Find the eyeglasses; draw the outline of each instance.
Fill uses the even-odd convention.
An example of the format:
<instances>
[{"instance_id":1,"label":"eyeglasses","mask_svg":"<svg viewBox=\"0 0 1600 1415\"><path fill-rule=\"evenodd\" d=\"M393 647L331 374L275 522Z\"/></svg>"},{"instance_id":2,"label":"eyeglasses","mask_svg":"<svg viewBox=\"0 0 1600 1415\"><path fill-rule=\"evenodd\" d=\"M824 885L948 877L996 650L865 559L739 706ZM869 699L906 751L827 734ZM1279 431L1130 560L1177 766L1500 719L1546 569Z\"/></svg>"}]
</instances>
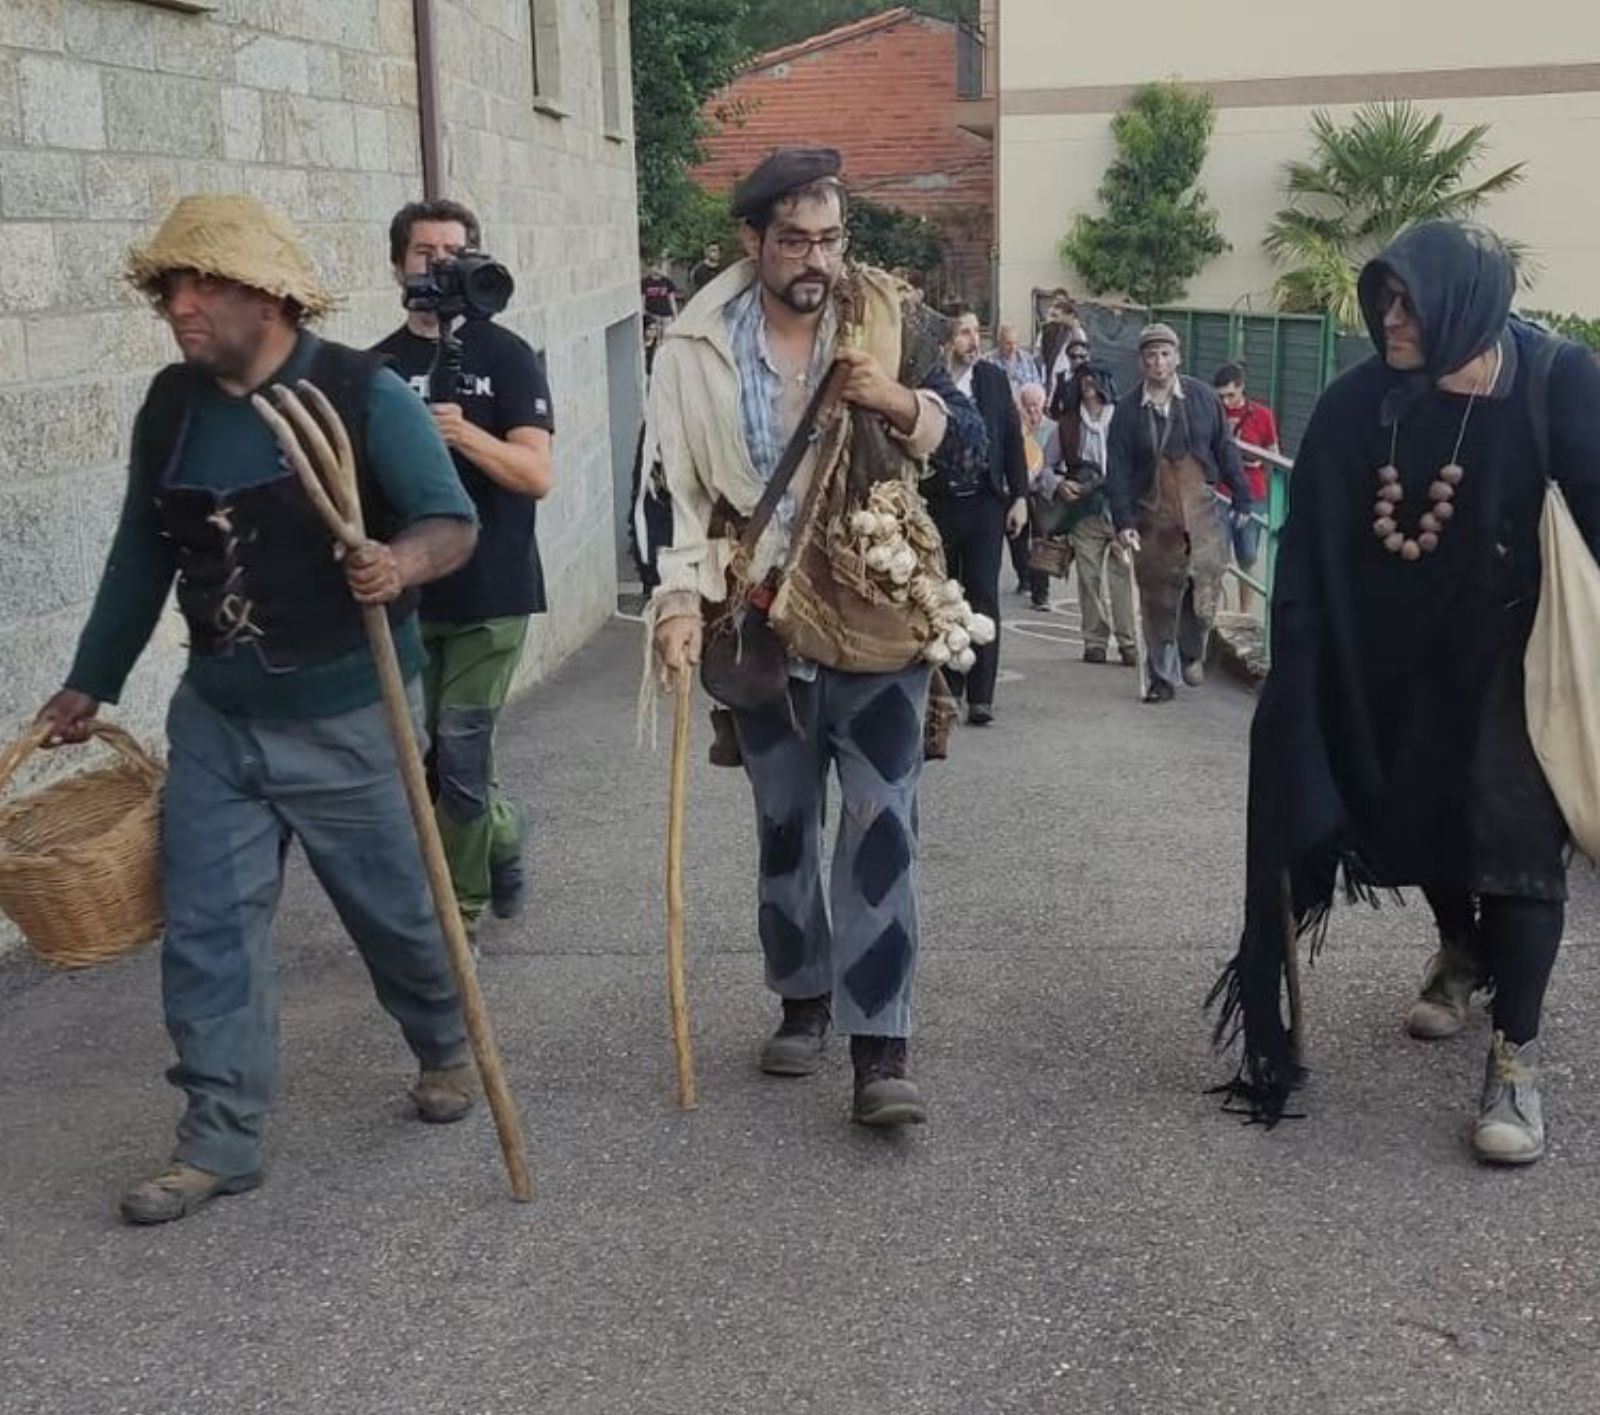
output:
<instances>
[{"instance_id":1,"label":"eyeglasses","mask_svg":"<svg viewBox=\"0 0 1600 1415\"><path fill-rule=\"evenodd\" d=\"M788 260L805 260L814 248L829 259L839 258L848 247L849 239L845 232L831 232L819 237L813 237L797 234L786 234L774 236L773 243L780 254Z\"/></svg>"},{"instance_id":2,"label":"eyeglasses","mask_svg":"<svg viewBox=\"0 0 1600 1415\"><path fill-rule=\"evenodd\" d=\"M1416 308L1407 290L1386 285L1380 292L1378 299L1378 307L1381 315L1388 315L1397 303L1404 318L1416 319Z\"/></svg>"}]
</instances>

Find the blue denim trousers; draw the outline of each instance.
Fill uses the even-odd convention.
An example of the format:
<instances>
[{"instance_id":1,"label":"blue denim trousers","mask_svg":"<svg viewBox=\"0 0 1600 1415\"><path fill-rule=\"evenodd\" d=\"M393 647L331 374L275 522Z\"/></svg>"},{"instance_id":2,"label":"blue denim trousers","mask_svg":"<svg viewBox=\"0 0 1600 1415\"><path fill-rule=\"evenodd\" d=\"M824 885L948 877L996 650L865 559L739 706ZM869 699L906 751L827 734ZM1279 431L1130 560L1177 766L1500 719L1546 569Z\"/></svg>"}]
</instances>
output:
<instances>
[{"instance_id":1,"label":"blue denim trousers","mask_svg":"<svg viewBox=\"0 0 1600 1415\"><path fill-rule=\"evenodd\" d=\"M174 1158L215 1173L236 1177L261 1169L266 1120L277 1078L279 991L269 938L290 842L297 838L369 970L379 1001L398 1023L411 1050L425 1068L453 1064L467 1058L464 1024L382 705L312 721L249 722L221 715L187 685L178 688L168 714L169 770L162 815L164 888L167 922L161 958L165 1021L178 1057L167 1078L187 1096ZM420 689L413 684L414 716L420 721Z\"/></svg>"}]
</instances>

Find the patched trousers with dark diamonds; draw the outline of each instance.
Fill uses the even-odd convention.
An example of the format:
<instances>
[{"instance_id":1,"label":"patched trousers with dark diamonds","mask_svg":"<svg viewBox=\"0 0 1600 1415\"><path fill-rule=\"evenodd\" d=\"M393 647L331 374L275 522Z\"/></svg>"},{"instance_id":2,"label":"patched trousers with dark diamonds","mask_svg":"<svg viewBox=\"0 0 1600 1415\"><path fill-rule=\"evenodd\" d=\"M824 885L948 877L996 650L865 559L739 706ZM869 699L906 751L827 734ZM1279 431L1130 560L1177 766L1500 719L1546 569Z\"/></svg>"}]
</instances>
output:
<instances>
[{"instance_id":1,"label":"patched trousers with dark diamonds","mask_svg":"<svg viewBox=\"0 0 1600 1415\"><path fill-rule=\"evenodd\" d=\"M794 722L782 711L734 714L740 746L754 794L760 845L759 928L769 987L786 999L832 996L834 1023L841 1034L904 1037L911 1033L913 984L919 944L918 793L929 670L918 666L895 674L847 674L819 667L815 681L791 680ZM823 884L822 846L831 768L837 770L842 806L827 887Z\"/></svg>"}]
</instances>

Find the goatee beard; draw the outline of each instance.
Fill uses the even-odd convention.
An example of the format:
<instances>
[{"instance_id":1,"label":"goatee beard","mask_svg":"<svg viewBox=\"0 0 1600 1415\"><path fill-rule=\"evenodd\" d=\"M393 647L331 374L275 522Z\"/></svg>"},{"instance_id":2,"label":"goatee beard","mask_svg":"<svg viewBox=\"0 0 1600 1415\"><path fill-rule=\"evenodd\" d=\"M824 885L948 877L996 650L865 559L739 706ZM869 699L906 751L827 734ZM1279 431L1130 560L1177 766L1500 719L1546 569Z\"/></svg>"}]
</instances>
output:
<instances>
[{"instance_id":1,"label":"goatee beard","mask_svg":"<svg viewBox=\"0 0 1600 1415\"><path fill-rule=\"evenodd\" d=\"M824 281L801 277L777 293L781 302L798 314L811 315L821 310L826 301L829 289Z\"/></svg>"}]
</instances>

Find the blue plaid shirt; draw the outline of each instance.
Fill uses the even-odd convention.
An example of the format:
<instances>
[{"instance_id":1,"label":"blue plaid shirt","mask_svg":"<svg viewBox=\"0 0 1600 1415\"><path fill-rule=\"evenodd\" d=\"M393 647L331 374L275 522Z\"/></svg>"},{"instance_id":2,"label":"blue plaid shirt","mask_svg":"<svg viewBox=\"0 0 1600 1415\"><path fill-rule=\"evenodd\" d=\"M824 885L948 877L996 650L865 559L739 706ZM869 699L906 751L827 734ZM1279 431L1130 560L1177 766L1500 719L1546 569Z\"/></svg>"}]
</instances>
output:
<instances>
[{"instance_id":1,"label":"blue plaid shirt","mask_svg":"<svg viewBox=\"0 0 1600 1415\"><path fill-rule=\"evenodd\" d=\"M725 316L739 383L741 427L754 470L763 483L771 480L794 429L784 426L782 412L784 379L771 354L761 302L761 287L758 281L728 306ZM831 304L824 311L807 377L807 401L832 362L837 336L837 316ZM785 493L774 516L786 543L797 511L792 493Z\"/></svg>"}]
</instances>

